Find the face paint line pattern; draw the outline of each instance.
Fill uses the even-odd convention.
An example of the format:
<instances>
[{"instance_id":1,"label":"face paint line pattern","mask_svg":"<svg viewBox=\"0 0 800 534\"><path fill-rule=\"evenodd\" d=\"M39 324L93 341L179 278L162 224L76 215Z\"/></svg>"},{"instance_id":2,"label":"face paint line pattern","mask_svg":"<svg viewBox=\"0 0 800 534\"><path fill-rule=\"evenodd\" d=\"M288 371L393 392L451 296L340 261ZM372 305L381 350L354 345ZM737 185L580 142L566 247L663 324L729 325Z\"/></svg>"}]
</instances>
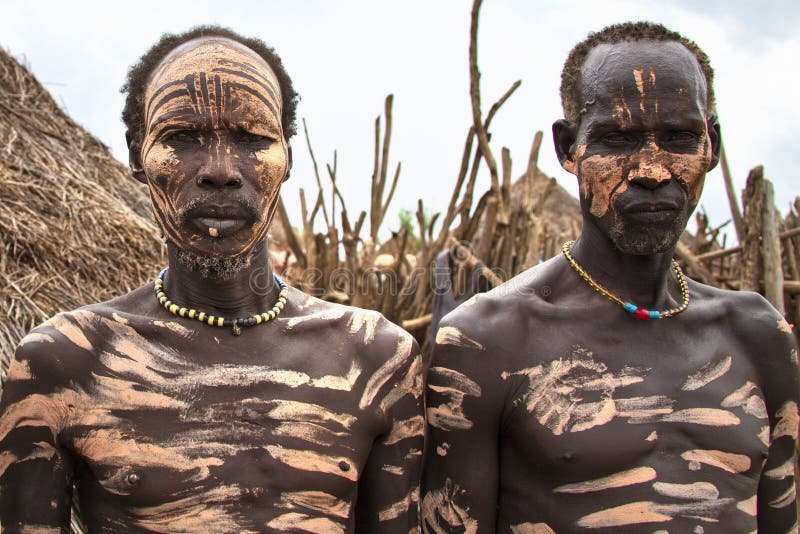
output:
<instances>
[{"instance_id":1,"label":"face paint line pattern","mask_svg":"<svg viewBox=\"0 0 800 534\"><path fill-rule=\"evenodd\" d=\"M379 391L394 373L404 365L408 358L412 356L413 338L407 334L399 337L395 354L378 369L373 374L368 380L359 403L359 408L364 409L372 403Z\"/></svg>"},{"instance_id":2,"label":"face paint line pattern","mask_svg":"<svg viewBox=\"0 0 800 534\"><path fill-rule=\"evenodd\" d=\"M708 363L695 373L689 375L684 383L680 388L684 391L694 391L725 375L731 369L732 360L732 356L726 356L716 361Z\"/></svg>"},{"instance_id":3,"label":"face paint line pattern","mask_svg":"<svg viewBox=\"0 0 800 534\"><path fill-rule=\"evenodd\" d=\"M603 491L614 488L624 487L648 482L655 479L657 475L656 471L652 468L648 467L639 467L600 478L581 482L568 484L556 487L553 491L555 493L562 493L579 494L592 492Z\"/></svg>"}]
</instances>

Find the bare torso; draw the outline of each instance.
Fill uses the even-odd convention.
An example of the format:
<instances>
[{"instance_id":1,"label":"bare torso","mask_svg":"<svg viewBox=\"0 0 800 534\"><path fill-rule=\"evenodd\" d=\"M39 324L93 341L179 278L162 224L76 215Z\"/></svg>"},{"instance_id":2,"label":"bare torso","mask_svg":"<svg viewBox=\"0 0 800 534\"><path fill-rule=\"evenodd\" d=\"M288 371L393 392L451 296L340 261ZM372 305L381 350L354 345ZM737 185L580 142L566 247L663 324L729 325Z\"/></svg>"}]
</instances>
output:
<instances>
[{"instance_id":1,"label":"bare torso","mask_svg":"<svg viewBox=\"0 0 800 534\"><path fill-rule=\"evenodd\" d=\"M653 532L748 532L793 523L794 506L792 453L797 424L797 356L787 324L758 296L721 291L690 282L691 306L681 316L641 323L595 294L588 286L575 284L575 277L561 256L461 308L446 318L438 335L430 377L428 418L432 428L431 458L427 467L422 514L427 530L469 525L481 532ZM469 464L476 473L463 474Z\"/></svg>"},{"instance_id":2,"label":"bare torso","mask_svg":"<svg viewBox=\"0 0 800 534\"><path fill-rule=\"evenodd\" d=\"M3 527L21 524L61 527L68 499L64 490L74 473L83 516L91 531L216 532L280 531L353 532L357 526L407 532L416 525L417 480L422 446L421 363L414 339L373 312L329 304L292 289L285 312L273 322L246 329L239 338L230 331L171 316L157 305L148 286L116 300L55 317L26 337L8 376L0 426L0 445L17 459L0 467L2 489L15 485L44 485L38 500L3 499ZM49 469L54 473L46 481L40 471Z\"/></svg>"}]
</instances>

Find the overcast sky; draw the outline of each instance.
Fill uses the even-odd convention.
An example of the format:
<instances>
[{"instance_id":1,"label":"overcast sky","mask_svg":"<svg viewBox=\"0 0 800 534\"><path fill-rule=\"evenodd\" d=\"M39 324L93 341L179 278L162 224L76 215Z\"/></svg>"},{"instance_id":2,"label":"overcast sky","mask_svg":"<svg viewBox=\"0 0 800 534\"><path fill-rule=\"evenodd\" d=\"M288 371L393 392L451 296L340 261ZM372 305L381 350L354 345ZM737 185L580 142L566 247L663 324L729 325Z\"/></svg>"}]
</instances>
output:
<instances>
[{"instance_id":1,"label":"overcast sky","mask_svg":"<svg viewBox=\"0 0 800 534\"><path fill-rule=\"evenodd\" d=\"M128 67L164 32L179 32L201 23L219 23L246 35L259 37L277 49L302 98L298 117L307 120L318 163L331 162L336 148L341 186L351 214L368 206L375 117L382 112L385 95L395 94L391 164L402 160L400 183L387 220L389 228L397 228L397 209L415 208L418 197L436 211L445 209L458 172L465 134L471 122L468 88L468 37L471 0L354 0L149 2L0 2L0 45L26 63L74 119L107 144L118 159L128 161L120 116L124 98L119 92ZM492 146L498 157L502 146L510 147L515 178L523 171L535 130L546 132L539 166L576 195L575 179L560 168L552 150L551 123L562 116L558 92L561 67L570 48L587 34L615 21L647 19L660 22L698 42L710 56L715 69L718 110L736 187L742 189L749 168L762 163L775 186L777 203L783 213L799 191L800 164L795 153L800 110L792 97L800 84L797 62L800 57L800 18L794 2L708 1L578 1L484 0L479 37L484 112L518 78L523 84L494 120ZM298 188L316 193L310 160L302 133L293 139L295 167L283 193L292 214L299 213ZM719 169L710 173L701 203L715 225L730 217ZM486 188L489 176L484 174L480 189Z\"/></svg>"}]
</instances>

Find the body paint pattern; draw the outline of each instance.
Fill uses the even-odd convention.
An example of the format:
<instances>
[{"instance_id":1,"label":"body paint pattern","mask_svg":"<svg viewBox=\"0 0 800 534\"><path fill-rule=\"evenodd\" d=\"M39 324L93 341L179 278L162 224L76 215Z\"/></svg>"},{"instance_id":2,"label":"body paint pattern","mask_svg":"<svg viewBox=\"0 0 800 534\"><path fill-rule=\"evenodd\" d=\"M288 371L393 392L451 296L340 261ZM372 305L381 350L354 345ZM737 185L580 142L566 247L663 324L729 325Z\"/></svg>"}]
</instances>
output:
<instances>
[{"instance_id":1,"label":"body paint pattern","mask_svg":"<svg viewBox=\"0 0 800 534\"><path fill-rule=\"evenodd\" d=\"M625 368L615 372L594 358L590 351L578 346L569 356L518 371L501 373L501 379L508 381L515 377L523 379L521 391L515 398L515 405L523 407L534 416L537 422L556 436L571 432L579 432L607 424L616 418L626 418L629 424L668 423L719 427L740 425L744 416L753 424L766 418L766 408L760 388L748 381L723 396L722 408L698 407L675 409L676 401L662 395L626 398L619 395L625 387L646 382L649 370ZM755 516L756 496L739 501L722 495L715 484L692 475L688 484L660 480L655 469L644 465L594 479L560 485L552 489L554 494L591 495L620 490L627 487L649 485L655 496L669 501L641 500L620 503L585 515L576 521L575 526L590 529L667 522L680 518L714 522L732 509L751 517ZM753 466L750 456L721 450L691 449L678 454L689 472L712 469L708 476L716 478L719 471L736 475L748 474ZM681 387L682 391L701 391L727 374L733 364L731 356L722 356L712 360L687 376ZM788 401L779 409L773 437L796 432L797 405ZM791 460L765 473L765 477L777 480L794 476L794 464ZM771 507L787 506L795 500L793 486L770 502ZM652 431L644 440L651 442L658 440L658 432ZM730 410L741 410L741 417ZM597 399L601 398L587 403L584 398Z\"/></svg>"},{"instance_id":2,"label":"body paint pattern","mask_svg":"<svg viewBox=\"0 0 800 534\"><path fill-rule=\"evenodd\" d=\"M479 526L478 521L470 516L469 510L460 502L465 491L448 478L442 488L433 490L427 492L421 504L420 510L423 531L439 534L456 531L472 534L477 534Z\"/></svg>"},{"instance_id":3,"label":"body paint pattern","mask_svg":"<svg viewBox=\"0 0 800 534\"><path fill-rule=\"evenodd\" d=\"M356 486L365 468L393 480L371 490L386 497L375 513L375 521L389 525L416 524L418 497L416 482L423 432L421 359L410 336L391 327L378 315L349 312L331 315L328 303L305 307L307 319L301 324L338 335L340 351L329 356L325 365L302 358L275 366L235 363L214 363L177 353L169 343L170 336L192 334L160 321L147 322L85 310L61 315L44 324L26 344L30 347L55 344L91 364L80 377L48 392L26 395L4 404L0 421L0 489L7 483L3 475L33 462L56 461L64 454L55 443L64 443L87 465L99 484L98 491L116 495L118 508L104 509L109 517L92 520L111 524L119 514L129 514L132 526L158 531L304 530L314 532L347 532L350 527ZM7 391L22 390L37 379L33 361L16 360ZM7 446L32 427L44 437L27 450ZM394 350L374 361L359 355L375 342ZM159 504L141 506L142 492L152 492L155 483ZM366 462L372 454L392 461L389 470ZM295 335L301 323L286 324L275 336ZM325 327L331 316L338 327ZM373 432L385 425L382 436Z\"/></svg>"},{"instance_id":4,"label":"body paint pattern","mask_svg":"<svg viewBox=\"0 0 800 534\"><path fill-rule=\"evenodd\" d=\"M463 413L463 403L466 396L481 397L481 389L479 385L462 373L442 367L432 367L429 371L429 389L443 396L447 401L437 406L429 405L427 409L427 421L431 426L445 431L470 429L473 424Z\"/></svg>"}]
</instances>

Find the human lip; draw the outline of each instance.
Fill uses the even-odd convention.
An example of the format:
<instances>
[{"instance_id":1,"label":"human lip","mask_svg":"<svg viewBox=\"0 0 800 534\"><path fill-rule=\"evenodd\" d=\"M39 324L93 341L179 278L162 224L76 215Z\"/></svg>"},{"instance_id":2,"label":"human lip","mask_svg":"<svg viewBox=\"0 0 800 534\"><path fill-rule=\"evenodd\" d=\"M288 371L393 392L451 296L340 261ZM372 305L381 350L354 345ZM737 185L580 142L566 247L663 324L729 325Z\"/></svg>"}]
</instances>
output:
<instances>
[{"instance_id":1,"label":"human lip","mask_svg":"<svg viewBox=\"0 0 800 534\"><path fill-rule=\"evenodd\" d=\"M245 210L238 206L204 205L191 210L187 219L201 232L215 238L229 236L245 228L248 224L249 218Z\"/></svg>"},{"instance_id":2,"label":"human lip","mask_svg":"<svg viewBox=\"0 0 800 534\"><path fill-rule=\"evenodd\" d=\"M646 214L651 213L656 214L662 212L673 212L677 211L681 208L677 203L668 201L651 201L643 202L632 202L622 207L621 213L628 214Z\"/></svg>"},{"instance_id":3,"label":"human lip","mask_svg":"<svg viewBox=\"0 0 800 534\"><path fill-rule=\"evenodd\" d=\"M215 237L225 237L233 234L246 227L248 223L246 219L208 217L199 217L191 219L194 225L205 234Z\"/></svg>"}]
</instances>

